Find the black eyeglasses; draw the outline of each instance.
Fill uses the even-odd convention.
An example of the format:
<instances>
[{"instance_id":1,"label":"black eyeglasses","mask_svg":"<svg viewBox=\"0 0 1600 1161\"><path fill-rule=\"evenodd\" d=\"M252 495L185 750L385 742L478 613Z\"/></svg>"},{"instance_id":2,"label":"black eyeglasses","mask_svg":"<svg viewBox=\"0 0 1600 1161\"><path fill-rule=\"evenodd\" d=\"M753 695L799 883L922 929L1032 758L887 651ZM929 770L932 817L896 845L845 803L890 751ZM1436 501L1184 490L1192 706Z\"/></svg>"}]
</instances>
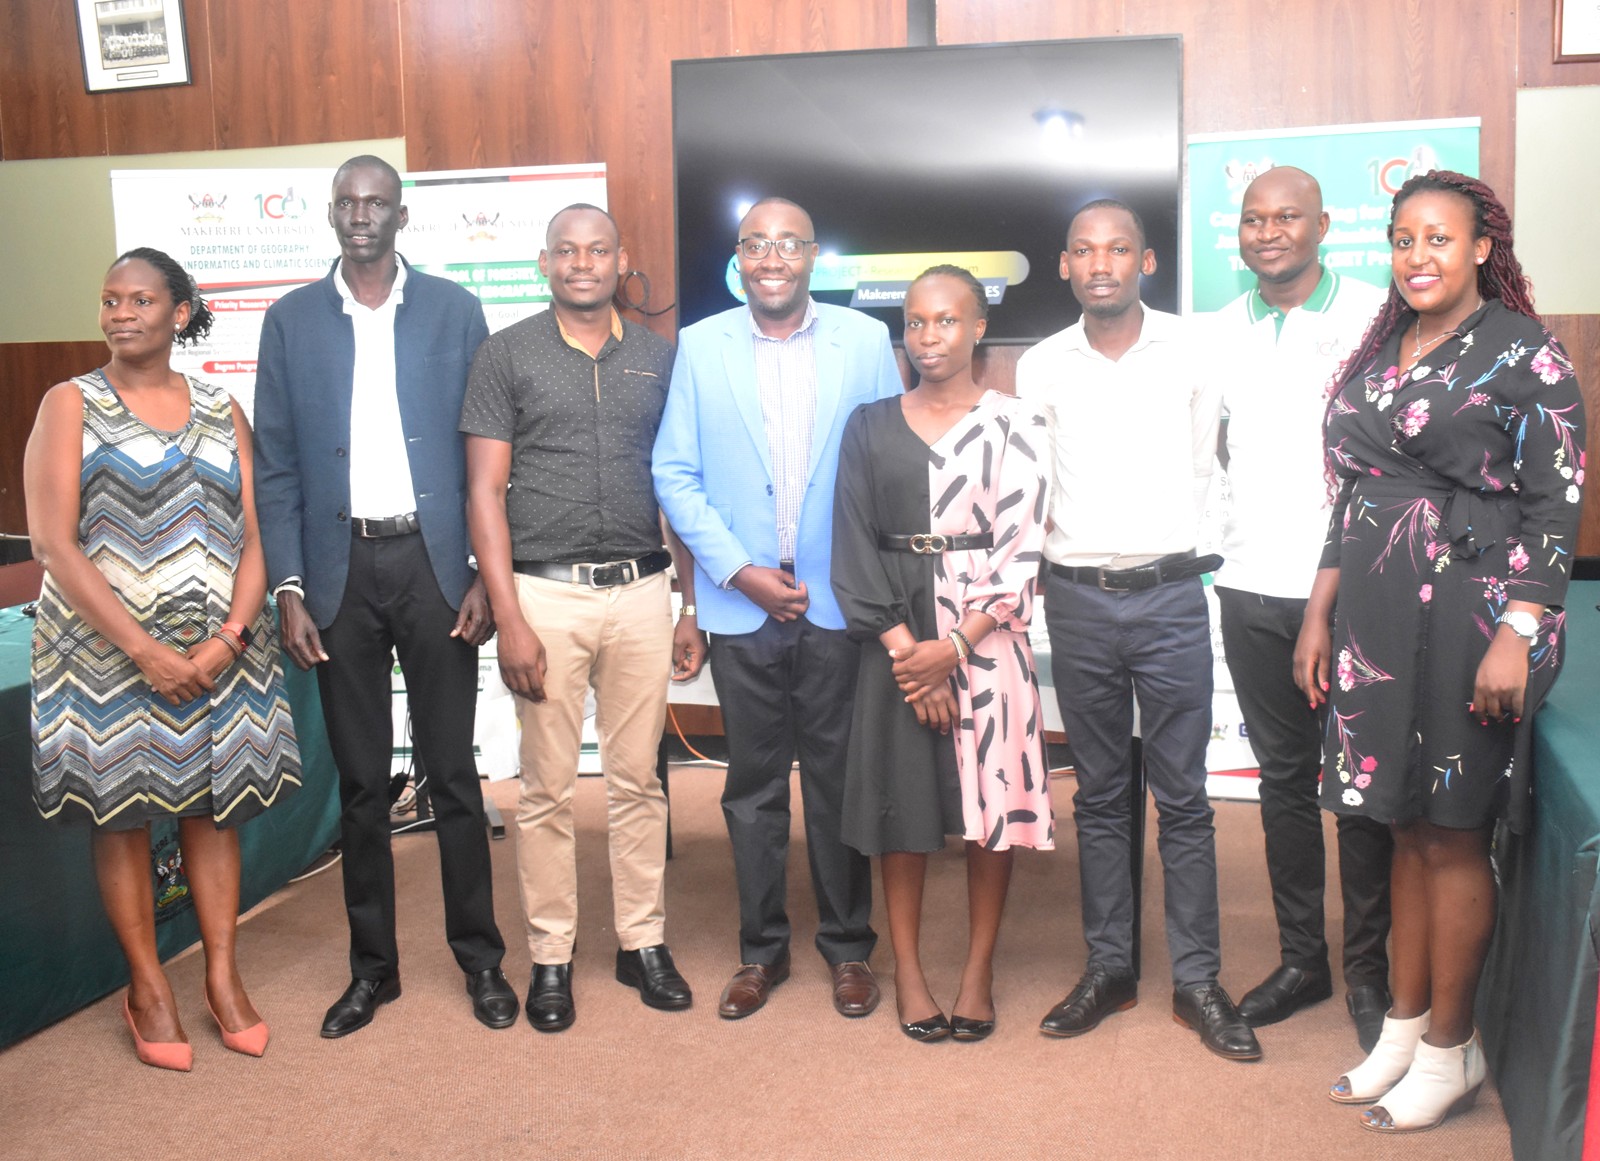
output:
<instances>
[{"instance_id":1,"label":"black eyeglasses","mask_svg":"<svg viewBox=\"0 0 1600 1161\"><path fill-rule=\"evenodd\" d=\"M782 258L791 261L798 259L805 253L806 247L814 244L814 240L785 237L776 240L756 237L746 237L738 240L739 251L746 259L757 260L763 259L775 247Z\"/></svg>"}]
</instances>

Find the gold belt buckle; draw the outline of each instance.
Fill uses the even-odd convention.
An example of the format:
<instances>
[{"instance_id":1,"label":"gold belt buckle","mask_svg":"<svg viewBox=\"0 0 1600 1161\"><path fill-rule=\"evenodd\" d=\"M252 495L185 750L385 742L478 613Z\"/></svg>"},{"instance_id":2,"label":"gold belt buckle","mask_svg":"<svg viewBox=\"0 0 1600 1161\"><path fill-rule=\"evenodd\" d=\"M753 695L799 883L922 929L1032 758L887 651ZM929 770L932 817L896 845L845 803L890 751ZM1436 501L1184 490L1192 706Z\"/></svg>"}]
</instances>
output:
<instances>
[{"instance_id":1,"label":"gold belt buckle","mask_svg":"<svg viewBox=\"0 0 1600 1161\"><path fill-rule=\"evenodd\" d=\"M910 539L910 546L913 553L924 555L929 555L946 552L948 545L948 539L942 534L913 534Z\"/></svg>"}]
</instances>

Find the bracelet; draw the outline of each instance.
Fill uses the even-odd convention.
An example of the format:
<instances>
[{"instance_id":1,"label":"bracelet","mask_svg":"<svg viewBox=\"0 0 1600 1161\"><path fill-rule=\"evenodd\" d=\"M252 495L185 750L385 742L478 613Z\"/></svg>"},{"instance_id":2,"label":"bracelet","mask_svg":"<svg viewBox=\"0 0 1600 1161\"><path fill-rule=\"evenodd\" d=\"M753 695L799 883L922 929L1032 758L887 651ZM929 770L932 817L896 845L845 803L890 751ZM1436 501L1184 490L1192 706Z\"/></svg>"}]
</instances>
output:
<instances>
[{"instance_id":1,"label":"bracelet","mask_svg":"<svg viewBox=\"0 0 1600 1161\"><path fill-rule=\"evenodd\" d=\"M959 629L952 629L948 635L948 639L955 649L958 662L964 662L971 653L971 646Z\"/></svg>"},{"instance_id":2,"label":"bracelet","mask_svg":"<svg viewBox=\"0 0 1600 1161\"><path fill-rule=\"evenodd\" d=\"M219 629L211 635L213 639L219 639L226 644L236 659L242 656L245 648L243 643L230 632L224 629Z\"/></svg>"},{"instance_id":3,"label":"bracelet","mask_svg":"<svg viewBox=\"0 0 1600 1161\"><path fill-rule=\"evenodd\" d=\"M305 597L304 589L297 583L290 581L285 581L278 586L272 591L275 598L286 591L295 593L303 601Z\"/></svg>"},{"instance_id":4,"label":"bracelet","mask_svg":"<svg viewBox=\"0 0 1600 1161\"><path fill-rule=\"evenodd\" d=\"M682 605L679 611L680 617L696 617L697 613L696 606L692 604Z\"/></svg>"}]
</instances>

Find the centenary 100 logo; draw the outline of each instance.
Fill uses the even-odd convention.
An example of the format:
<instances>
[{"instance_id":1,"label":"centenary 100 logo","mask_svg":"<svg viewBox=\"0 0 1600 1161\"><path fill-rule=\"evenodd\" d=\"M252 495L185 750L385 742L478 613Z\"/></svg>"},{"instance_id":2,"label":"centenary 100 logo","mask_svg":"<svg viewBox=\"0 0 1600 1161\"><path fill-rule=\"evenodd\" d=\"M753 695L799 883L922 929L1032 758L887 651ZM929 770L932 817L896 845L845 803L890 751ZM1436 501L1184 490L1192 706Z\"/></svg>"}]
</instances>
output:
<instances>
[{"instance_id":1,"label":"centenary 100 logo","mask_svg":"<svg viewBox=\"0 0 1600 1161\"><path fill-rule=\"evenodd\" d=\"M1373 193L1392 197L1406 181L1412 177L1427 173L1440 167L1436 152L1427 144L1418 144L1408 157L1374 158L1367 163L1367 168L1372 184Z\"/></svg>"},{"instance_id":2,"label":"centenary 100 logo","mask_svg":"<svg viewBox=\"0 0 1600 1161\"><path fill-rule=\"evenodd\" d=\"M281 192L255 195L254 200L260 218L270 220L293 220L305 213L308 204L305 199L290 187Z\"/></svg>"}]
</instances>

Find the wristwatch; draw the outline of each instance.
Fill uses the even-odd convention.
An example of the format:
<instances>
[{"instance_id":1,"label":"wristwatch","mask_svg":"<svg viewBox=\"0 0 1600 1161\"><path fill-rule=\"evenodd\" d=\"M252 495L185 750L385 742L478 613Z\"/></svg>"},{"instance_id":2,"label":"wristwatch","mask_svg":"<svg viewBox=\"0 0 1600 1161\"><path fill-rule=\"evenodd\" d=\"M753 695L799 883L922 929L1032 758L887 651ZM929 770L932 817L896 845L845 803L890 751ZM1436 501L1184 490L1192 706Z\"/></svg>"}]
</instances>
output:
<instances>
[{"instance_id":1,"label":"wristwatch","mask_svg":"<svg viewBox=\"0 0 1600 1161\"><path fill-rule=\"evenodd\" d=\"M680 617L696 617L697 613L696 606L692 604L682 605L679 611Z\"/></svg>"},{"instance_id":2,"label":"wristwatch","mask_svg":"<svg viewBox=\"0 0 1600 1161\"><path fill-rule=\"evenodd\" d=\"M241 622L226 622L221 625L219 631L228 634L238 641L241 647L241 652L249 648L253 638L252 632L248 626Z\"/></svg>"},{"instance_id":3,"label":"wristwatch","mask_svg":"<svg viewBox=\"0 0 1600 1161\"><path fill-rule=\"evenodd\" d=\"M1533 614L1523 611L1505 611L1497 619L1497 623L1507 625L1518 636L1529 641L1533 641L1538 637L1539 627L1539 621Z\"/></svg>"}]
</instances>

